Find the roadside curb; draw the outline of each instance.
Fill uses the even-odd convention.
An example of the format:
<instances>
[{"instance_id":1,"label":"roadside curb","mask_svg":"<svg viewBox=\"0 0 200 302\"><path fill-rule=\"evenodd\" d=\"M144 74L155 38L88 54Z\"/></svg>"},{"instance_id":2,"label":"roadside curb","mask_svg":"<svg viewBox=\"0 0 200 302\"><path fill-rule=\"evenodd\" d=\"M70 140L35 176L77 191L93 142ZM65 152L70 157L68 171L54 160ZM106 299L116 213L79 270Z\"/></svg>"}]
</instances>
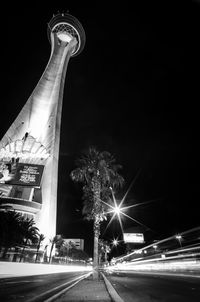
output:
<instances>
[{"instance_id":1,"label":"roadside curb","mask_svg":"<svg viewBox=\"0 0 200 302\"><path fill-rule=\"evenodd\" d=\"M113 302L124 302L124 301L119 295L114 288L110 282L101 271L101 274L104 280L106 287Z\"/></svg>"}]
</instances>

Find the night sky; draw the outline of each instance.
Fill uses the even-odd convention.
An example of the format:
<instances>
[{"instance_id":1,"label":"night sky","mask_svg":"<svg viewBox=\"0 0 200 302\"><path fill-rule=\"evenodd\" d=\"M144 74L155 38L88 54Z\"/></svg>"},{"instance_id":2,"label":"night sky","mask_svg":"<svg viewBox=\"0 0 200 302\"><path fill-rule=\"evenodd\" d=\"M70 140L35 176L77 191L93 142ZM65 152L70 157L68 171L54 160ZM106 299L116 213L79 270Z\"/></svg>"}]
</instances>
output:
<instances>
[{"instance_id":1,"label":"night sky","mask_svg":"<svg viewBox=\"0 0 200 302\"><path fill-rule=\"evenodd\" d=\"M1 45L3 51L1 70L3 84L1 90L1 119L0 136L3 136L29 97L43 73L50 56L50 46L47 36L47 24L56 12L68 12L78 18L86 31L86 44L82 54L70 60L67 72L63 104L59 167L57 233L69 238L85 238L86 251L91 254L92 224L84 221L82 215L81 187L71 181L69 174L75 167L74 162L88 146L94 146L100 151L109 151L124 168L120 171L125 180L125 186L116 194L118 199L122 198L134 178L134 183L126 199L126 205L152 200L157 201L144 205L138 206L128 212L130 216L138 220L151 230L152 239L163 238L199 225L199 155L198 151L199 129L199 104L200 36L200 2L168 1L134 1L132 6L124 1L115 1L112 7L101 1L82 4L58 1L58 6L47 5L42 7L36 2L21 6L4 8L5 18L2 22ZM104 234L104 238L108 239L120 234L119 224L115 220ZM124 229L139 225L126 218L123 222Z\"/></svg>"}]
</instances>

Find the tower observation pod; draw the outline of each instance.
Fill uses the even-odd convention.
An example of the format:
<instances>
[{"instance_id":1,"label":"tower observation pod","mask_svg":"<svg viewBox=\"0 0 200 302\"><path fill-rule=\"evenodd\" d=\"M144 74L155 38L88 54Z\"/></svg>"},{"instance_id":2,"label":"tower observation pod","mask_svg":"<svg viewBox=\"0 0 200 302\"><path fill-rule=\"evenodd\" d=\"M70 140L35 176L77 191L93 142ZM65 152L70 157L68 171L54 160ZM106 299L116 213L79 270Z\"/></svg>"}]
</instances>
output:
<instances>
[{"instance_id":1,"label":"tower observation pod","mask_svg":"<svg viewBox=\"0 0 200 302\"><path fill-rule=\"evenodd\" d=\"M63 13L59 13L50 20L47 29L47 33L51 46L51 52L49 60L45 69L38 83L19 114L3 137L0 142L0 210L4 211L10 209L21 213L26 217L33 218L40 233L45 235L45 237L51 239L56 233L57 200L58 166L62 107L65 78L69 59L76 56L83 50L85 43L85 32L80 22L72 15Z\"/></svg>"}]
</instances>

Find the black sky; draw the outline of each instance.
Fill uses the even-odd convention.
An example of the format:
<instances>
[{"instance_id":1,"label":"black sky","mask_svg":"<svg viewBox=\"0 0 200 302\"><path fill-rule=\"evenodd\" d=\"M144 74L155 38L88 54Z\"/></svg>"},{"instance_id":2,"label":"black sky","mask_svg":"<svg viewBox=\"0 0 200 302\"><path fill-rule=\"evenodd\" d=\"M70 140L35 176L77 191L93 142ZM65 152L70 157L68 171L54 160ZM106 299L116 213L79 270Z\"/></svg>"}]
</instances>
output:
<instances>
[{"instance_id":1,"label":"black sky","mask_svg":"<svg viewBox=\"0 0 200 302\"><path fill-rule=\"evenodd\" d=\"M187 2L179 1L141 1L128 4L124 1L119 1L108 7L107 2L86 2L82 4L58 1L58 6L45 5L41 6L36 2L6 9L1 34L1 42L3 53L1 65L1 73L3 77L1 104L1 124L0 133L2 137L27 100L41 76L50 56L50 47L46 33L47 24L57 11L67 11L79 19L86 32L86 47L80 55L70 60L67 73L63 106L59 169L58 210L57 232L69 237L85 238L87 247L92 237L92 225L83 221L81 213L81 189L70 180L69 175L74 166L74 162L84 149L92 145L97 147L100 151L106 150L112 153L123 168L121 172L126 182L124 187L117 196L121 198L140 169L140 172L126 199L129 205L134 198L139 202L157 199L156 203L140 206L129 212L131 216L152 229L154 238L164 237L199 225L199 155L198 151L199 129L198 119L200 48L199 42L200 24L200 5L198 1ZM113 236L120 230L115 222L111 226L106 236ZM125 228L136 225L131 220L123 222Z\"/></svg>"}]
</instances>

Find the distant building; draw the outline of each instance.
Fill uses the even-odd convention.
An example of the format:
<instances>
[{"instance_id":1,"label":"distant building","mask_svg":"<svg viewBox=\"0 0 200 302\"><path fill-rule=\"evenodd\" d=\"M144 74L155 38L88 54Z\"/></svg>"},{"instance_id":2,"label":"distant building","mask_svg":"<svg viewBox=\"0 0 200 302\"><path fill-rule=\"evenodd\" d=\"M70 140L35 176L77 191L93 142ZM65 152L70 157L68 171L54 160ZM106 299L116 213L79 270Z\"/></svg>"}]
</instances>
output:
<instances>
[{"instance_id":1,"label":"distant building","mask_svg":"<svg viewBox=\"0 0 200 302\"><path fill-rule=\"evenodd\" d=\"M64 239L64 242L75 246L76 248L82 250L83 252L84 248L84 239Z\"/></svg>"}]
</instances>

